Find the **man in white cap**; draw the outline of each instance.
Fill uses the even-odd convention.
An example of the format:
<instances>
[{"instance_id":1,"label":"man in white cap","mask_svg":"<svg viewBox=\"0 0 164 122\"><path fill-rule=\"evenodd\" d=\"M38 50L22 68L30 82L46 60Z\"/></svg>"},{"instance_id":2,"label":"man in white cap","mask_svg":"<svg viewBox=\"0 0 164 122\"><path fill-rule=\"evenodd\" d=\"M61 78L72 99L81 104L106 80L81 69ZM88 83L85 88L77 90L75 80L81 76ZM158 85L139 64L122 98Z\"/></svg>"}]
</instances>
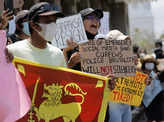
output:
<instances>
[{"instance_id":1,"label":"man in white cap","mask_svg":"<svg viewBox=\"0 0 164 122\"><path fill-rule=\"evenodd\" d=\"M131 106L126 104L117 103L111 102L109 102L109 106L108 109L109 109L107 114L110 116L108 122L131 122L132 120ZM130 39L129 36L127 36L122 33L118 30L114 30L110 31L106 36L106 39L119 40L123 40Z\"/></svg>"}]
</instances>

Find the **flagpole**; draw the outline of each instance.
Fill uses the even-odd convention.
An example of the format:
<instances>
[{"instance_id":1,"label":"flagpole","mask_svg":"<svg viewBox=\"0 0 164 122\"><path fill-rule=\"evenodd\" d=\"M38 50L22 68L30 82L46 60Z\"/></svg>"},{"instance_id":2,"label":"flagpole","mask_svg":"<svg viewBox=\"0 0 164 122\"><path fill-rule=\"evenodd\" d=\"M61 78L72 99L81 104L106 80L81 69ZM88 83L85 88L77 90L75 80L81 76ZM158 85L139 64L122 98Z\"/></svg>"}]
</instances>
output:
<instances>
[{"instance_id":1,"label":"flagpole","mask_svg":"<svg viewBox=\"0 0 164 122\"><path fill-rule=\"evenodd\" d=\"M29 117L28 122L35 122L35 120L33 120L33 110L35 106L35 100L38 86L40 79L40 77L39 77L36 82L33 94L32 101L32 106L29 113Z\"/></svg>"}]
</instances>

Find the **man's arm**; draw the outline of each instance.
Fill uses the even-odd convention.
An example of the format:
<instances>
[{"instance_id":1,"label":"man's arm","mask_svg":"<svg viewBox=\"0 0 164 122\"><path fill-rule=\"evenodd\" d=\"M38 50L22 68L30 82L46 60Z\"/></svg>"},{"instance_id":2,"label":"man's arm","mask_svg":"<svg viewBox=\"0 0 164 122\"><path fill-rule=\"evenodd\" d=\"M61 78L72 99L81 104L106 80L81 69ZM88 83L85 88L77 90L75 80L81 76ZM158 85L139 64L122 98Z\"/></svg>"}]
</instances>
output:
<instances>
[{"instance_id":1,"label":"man's arm","mask_svg":"<svg viewBox=\"0 0 164 122\"><path fill-rule=\"evenodd\" d=\"M78 63L80 63L80 53L76 51L75 51L78 46L78 44L71 39L69 40L67 40L67 45L68 47L64 49L63 48L63 53L65 57L67 64L68 68L72 68L73 67ZM69 57L68 55L69 52Z\"/></svg>"}]
</instances>

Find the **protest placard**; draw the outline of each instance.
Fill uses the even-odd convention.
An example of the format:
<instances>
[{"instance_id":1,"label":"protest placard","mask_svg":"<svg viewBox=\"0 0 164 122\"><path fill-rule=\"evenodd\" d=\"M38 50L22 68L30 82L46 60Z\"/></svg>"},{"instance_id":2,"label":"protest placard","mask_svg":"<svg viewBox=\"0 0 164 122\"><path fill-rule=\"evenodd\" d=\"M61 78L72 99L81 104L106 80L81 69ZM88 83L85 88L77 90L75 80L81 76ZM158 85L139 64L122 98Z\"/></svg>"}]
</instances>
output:
<instances>
[{"instance_id":1,"label":"protest placard","mask_svg":"<svg viewBox=\"0 0 164 122\"><path fill-rule=\"evenodd\" d=\"M136 75L135 57L132 53L132 51L131 40L127 39L128 40L110 40L101 39L97 40L88 40L90 41L80 46L81 64L82 71L97 74L101 75L116 74L114 75L118 77L125 76L132 76Z\"/></svg>"},{"instance_id":2,"label":"protest placard","mask_svg":"<svg viewBox=\"0 0 164 122\"><path fill-rule=\"evenodd\" d=\"M16 122L34 122L32 121L38 122L43 121L48 122L52 121L57 122L63 122L66 120L69 122L93 122L91 121L100 122L104 122L105 116L108 100L109 91L108 86L108 78L101 76L81 72L61 67L55 67L44 65L39 64L31 62L21 59L15 59L15 64L25 84L32 101L32 105L31 109L28 114L27 114L21 119Z\"/></svg>"},{"instance_id":3,"label":"protest placard","mask_svg":"<svg viewBox=\"0 0 164 122\"><path fill-rule=\"evenodd\" d=\"M119 78L116 79L116 84L115 89L110 92L109 97L110 101L120 103L127 104L131 105L138 106L141 104L144 93L145 85L146 87L145 80L147 77L147 75L140 72L138 72L137 71L136 76L123 77Z\"/></svg>"},{"instance_id":4,"label":"protest placard","mask_svg":"<svg viewBox=\"0 0 164 122\"><path fill-rule=\"evenodd\" d=\"M103 12L104 16L103 17L100 21L101 25L98 32L99 34L103 34L106 35L109 31L109 23L110 19L109 21L110 17L109 19L110 13L108 12Z\"/></svg>"},{"instance_id":5,"label":"protest placard","mask_svg":"<svg viewBox=\"0 0 164 122\"><path fill-rule=\"evenodd\" d=\"M54 28L54 37L52 43L55 46L59 48L65 48L67 47L67 43L66 41L67 39L71 39L71 38L76 42L79 44L83 43L88 41L85 31L82 19L80 14L76 14L78 15L75 15L59 19L56 22L56 24Z\"/></svg>"}]
</instances>

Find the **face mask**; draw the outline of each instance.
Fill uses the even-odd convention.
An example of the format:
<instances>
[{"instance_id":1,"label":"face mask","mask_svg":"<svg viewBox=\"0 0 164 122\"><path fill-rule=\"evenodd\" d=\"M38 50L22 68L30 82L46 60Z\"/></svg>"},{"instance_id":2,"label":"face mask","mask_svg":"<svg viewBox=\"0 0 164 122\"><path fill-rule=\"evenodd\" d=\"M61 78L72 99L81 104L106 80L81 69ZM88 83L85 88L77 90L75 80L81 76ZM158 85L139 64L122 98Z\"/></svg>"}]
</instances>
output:
<instances>
[{"instance_id":1,"label":"face mask","mask_svg":"<svg viewBox=\"0 0 164 122\"><path fill-rule=\"evenodd\" d=\"M45 38L46 26L46 24L39 24L41 23L37 24L41 27L41 31L37 31L39 34L40 35L44 38Z\"/></svg>"},{"instance_id":2,"label":"face mask","mask_svg":"<svg viewBox=\"0 0 164 122\"><path fill-rule=\"evenodd\" d=\"M28 35L30 36L29 25L29 23L28 22L24 22L23 25L23 32Z\"/></svg>"},{"instance_id":3,"label":"face mask","mask_svg":"<svg viewBox=\"0 0 164 122\"><path fill-rule=\"evenodd\" d=\"M56 24L54 23L50 23L52 24L48 24L46 25L46 29L44 38L48 41L52 42L52 41L54 37L54 29L56 28Z\"/></svg>"},{"instance_id":4,"label":"face mask","mask_svg":"<svg viewBox=\"0 0 164 122\"><path fill-rule=\"evenodd\" d=\"M140 58L144 58L145 54L143 53L141 53L139 54Z\"/></svg>"},{"instance_id":5,"label":"face mask","mask_svg":"<svg viewBox=\"0 0 164 122\"><path fill-rule=\"evenodd\" d=\"M54 23L50 23L52 24L38 24L42 29L42 31L41 32L37 32L43 37L45 38L43 39L46 39L48 41L52 42L52 41L54 37L54 31L56 24Z\"/></svg>"},{"instance_id":6,"label":"face mask","mask_svg":"<svg viewBox=\"0 0 164 122\"><path fill-rule=\"evenodd\" d=\"M155 66L154 63L146 63L145 65L145 69L150 70L154 70Z\"/></svg>"}]
</instances>

